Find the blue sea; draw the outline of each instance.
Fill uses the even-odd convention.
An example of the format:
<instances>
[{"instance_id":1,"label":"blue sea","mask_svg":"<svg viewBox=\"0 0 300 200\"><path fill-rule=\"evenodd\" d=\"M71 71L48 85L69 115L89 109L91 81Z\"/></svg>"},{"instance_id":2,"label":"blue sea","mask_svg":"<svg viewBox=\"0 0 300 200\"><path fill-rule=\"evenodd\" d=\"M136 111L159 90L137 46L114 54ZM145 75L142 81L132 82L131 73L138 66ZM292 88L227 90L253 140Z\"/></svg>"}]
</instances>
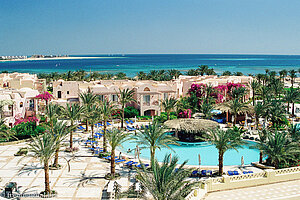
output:
<instances>
[{"instance_id":1,"label":"blue sea","mask_svg":"<svg viewBox=\"0 0 300 200\"><path fill-rule=\"evenodd\" d=\"M232 55L228 54L224 55L218 54L137 54L125 54L121 55L71 55L69 56L82 57L98 57L100 58L65 60L54 60L32 61L22 61L0 62L0 71L6 70L10 72L16 71L19 72L40 73L63 72L82 69L88 71L97 71L103 73L110 72L108 73L124 72L130 77L134 77L140 71L148 72L151 70L160 70L177 69L183 72L183 73L189 69L196 68L200 65L207 65L215 69L215 71L219 74L227 70L233 72L239 71L245 74L250 74L264 73L266 69L277 71L284 69L288 70L300 68L300 55Z\"/></svg>"}]
</instances>

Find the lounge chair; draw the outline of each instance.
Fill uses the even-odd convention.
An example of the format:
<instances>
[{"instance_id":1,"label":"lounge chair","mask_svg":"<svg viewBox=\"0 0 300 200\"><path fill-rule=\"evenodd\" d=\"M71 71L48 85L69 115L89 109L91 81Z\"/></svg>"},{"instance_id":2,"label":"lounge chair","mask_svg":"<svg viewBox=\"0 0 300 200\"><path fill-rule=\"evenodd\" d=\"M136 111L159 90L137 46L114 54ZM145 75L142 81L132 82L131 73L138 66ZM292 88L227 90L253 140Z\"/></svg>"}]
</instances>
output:
<instances>
[{"instance_id":1,"label":"lounge chair","mask_svg":"<svg viewBox=\"0 0 300 200\"><path fill-rule=\"evenodd\" d=\"M135 167L142 168L142 166L147 167L150 165L148 164L140 164Z\"/></svg>"},{"instance_id":2,"label":"lounge chair","mask_svg":"<svg viewBox=\"0 0 300 200\"><path fill-rule=\"evenodd\" d=\"M108 121L107 124L109 127L111 125Z\"/></svg>"},{"instance_id":3,"label":"lounge chair","mask_svg":"<svg viewBox=\"0 0 300 200\"><path fill-rule=\"evenodd\" d=\"M120 163L126 161L125 159L122 159L115 161L115 163Z\"/></svg>"},{"instance_id":4,"label":"lounge chair","mask_svg":"<svg viewBox=\"0 0 300 200\"><path fill-rule=\"evenodd\" d=\"M128 121L132 124L133 124L135 123L131 120Z\"/></svg>"},{"instance_id":5,"label":"lounge chair","mask_svg":"<svg viewBox=\"0 0 300 200\"><path fill-rule=\"evenodd\" d=\"M77 127L79 130L84 130L85 128L81 126Z\"/></svg>"},{"instance_id":6,"label":"lounge chair","mask_svg":"<svg viewBox=\"0 0 300 200\"><path fill-rule=\"evenodd\" d=\"M95 149L94 154L98 154L103 152L103 149L98 149L100 150L96 150Z\"/></svg>"},{"instance_id":7,"label":"lounge chair","mask_svg":"<svg viewBox=\"0 0 300 200\"><path fill-rule=\"evenodd\" d=\"M228 171L228 175L233 176L234 174L234 172L232 171Z\"/></svg>"},{"instance_id":8,"label":"lounge chair","mask_svg":"<svg viewBox=\"0 0 300 200\"><path fill-rule=\"evenodd\" d=\"M193 170L191 176L194 177L196 177L198 174L198 170L194 170L194 172Z\"/></svg>"},{"instance_id":9,"label":"lounge chair","mask_svg":"<svg viewBox=\"0 0 300 200\"><path fill-rule=\"evenodd\" d=\"M248 171L243 171L243 174L248 174Z\"/></svg>"},{"instance_id":10,"label":"lounge chair","mask_svg":"<svg viewBox=\"0 0 300 200\"><path fill-rule=\"evenodd\" d=\"M206 176L207 172L207 170L201 170L201 174L202 176Z\"/></svg>"},{"instance_id":11,"label":"lounge chair","mask_svg":"<svg viewBox=\"0 0 300 200\"><path fill-rule=\"evenodd\" d=\"M133 162L127 165L130 167L134 166L139 162Z\"/></svg>"},{"instance_id":12,"label":"lounge chair","mask_svg":"<svg viewBox=\"0 0 300 200\"><path fill-rule=\"evenodd\" d=\"M125 121L126 124L131 124L127 121Z\"/></svg>"},{"instance_id":13,"label":"lounge chair","mask_svg":"<svg viewBox=\"0 0 300 200\"><path fill-rule=\"evenodd\" d=\"M129 161L123 164L128 165L132 163L133 163L133 161Z\"/></svg>"},{"instance_id":14,"label":"lounge chair","mask_svg":"<svg viewBox=\"0 0 300 200\"><path fill-rule=\"evenodd\" d=\"M233 171L234 175L239 175L238 171L234 170L236 171Z\"/></svg>"},{"instance_id":15,"label":"lounge chair","mask_svg":"<svg viewBox=\"0 0 300 200\"><path fill-rule=\"evenodd\" d=\"M212 170L207 170L206 175L208 175L212 176Z\"/></svg>"}]
</instances>

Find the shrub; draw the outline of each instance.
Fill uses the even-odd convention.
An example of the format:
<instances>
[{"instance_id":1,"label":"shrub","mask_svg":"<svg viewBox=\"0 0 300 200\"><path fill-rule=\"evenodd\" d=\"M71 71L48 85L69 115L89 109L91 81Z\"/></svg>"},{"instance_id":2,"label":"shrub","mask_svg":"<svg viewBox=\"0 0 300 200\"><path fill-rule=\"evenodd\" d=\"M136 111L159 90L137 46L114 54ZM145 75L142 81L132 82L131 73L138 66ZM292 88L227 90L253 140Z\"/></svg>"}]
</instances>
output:
<instances>
[{"instance_id":1,"label":"shrub","mask_svg":"<svg viewBox=\"0 0 300 200\"><path fill-rule=\"evenodd\" d=\"M135 108L131 106L129 106L125 108L124 111L125 118L132 118L139 115L139 111Z\"/></svg>"},{"instance_id":2,"label":"shrub","mask_svg":"<svg viewBox=\"0 0 300 200\"><path fill-rule=\"evenodd\" d=\"M45 128L41 126L37 126L36 123L37 122L23 122L13 127L12 130L16 133L15 137L17 137L19 139L26 139L31 137L32 136L36 136L44 132L45 130Z\"/></svg>"},{"instance_id":3,"label":"shrub","mask_svg":"<svg viewBox=\"0 0 300 200\"><path fill-rule=\"evenodd\" d=\"M161 123L165 122L166 120L167 122L167 114L164 112L162 112L160 116L156 116L155 119L156 120ZM173 119L177 119L176 113L175 112L171 112L170 115L170 119L172 120Z\"/></svg>"}]
</instances>

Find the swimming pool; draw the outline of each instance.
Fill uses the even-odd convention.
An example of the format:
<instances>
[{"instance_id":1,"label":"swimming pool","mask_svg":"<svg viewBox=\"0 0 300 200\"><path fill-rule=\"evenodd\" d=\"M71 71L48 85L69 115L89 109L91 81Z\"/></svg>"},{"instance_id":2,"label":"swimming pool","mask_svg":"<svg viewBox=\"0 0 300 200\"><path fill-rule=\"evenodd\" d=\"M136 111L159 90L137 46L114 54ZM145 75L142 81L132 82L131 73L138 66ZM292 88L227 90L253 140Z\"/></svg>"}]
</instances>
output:
<instances>
[{"instance_id":1,"label":"swimming pool","mask_svg":"<svg viewBox=\"0 0 300 200\"><path fill-rule=\"evenodd\" d=\"M179 162L180 164L187 160L188 160L188 165L199 165L198 160L198 153L201 157L201 165L207 165L211 166L218 165L218 152L216 148L212 145L207 142L202 142L192 145L180 145L182 146L169 145L173 148L174 152L173 152L166 148L162 148L161 150L156 149L156 158L161 162L166 154L167 153L172 153L172 155L177 155L179 158ZM229 150L225 153L224 158L224 165L241 165L241 157L244 156L244 162L246 165L252 162L257 162L259 159L259 150L255 149L248 148L256 143L248 140L246 144L242 148L238 148L238 152L234 150ZM119 149L125 153L129 148L133 150L136 146L136 143L133 141L128 141L122 144L123 148ZM150 159L150 152L148 148L141 150L140 158L145 159ZM127 154L134 155L134 151Z\"/></svg>"}]
</instances>

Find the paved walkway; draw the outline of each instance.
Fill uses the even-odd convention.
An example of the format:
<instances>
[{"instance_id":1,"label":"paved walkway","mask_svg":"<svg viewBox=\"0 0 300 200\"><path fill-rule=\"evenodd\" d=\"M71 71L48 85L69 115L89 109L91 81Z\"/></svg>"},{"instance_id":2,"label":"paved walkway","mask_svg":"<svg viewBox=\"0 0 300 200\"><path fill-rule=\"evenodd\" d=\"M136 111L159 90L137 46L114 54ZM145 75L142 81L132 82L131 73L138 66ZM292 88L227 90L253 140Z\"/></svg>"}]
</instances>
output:
<instances>
[{"instance_id":1,"label":"paved walkway","mask_svg":"<svg viewBox=\"0 0 300 200\"><path fill-rule=\"evenodd\" d=\"M300 198L300 180L295 180L297 181L292 181L279 183L253 187L239 189L224 191L209 193L205 199L206 200L267 200L265 199L274 200L299 200Z\"/></svg>"},{"instance_id":2,"label":"paved walkway","mask_svg":"<svg viewBox=\"0 0 300 200\"><path fill-rule=\"evenodd\" d=\"M110 171L110 164L102 159L93 156L89 150L81 145L74 144L80 148L75 160L70 161L71 170L69 172L67 162L64 158L59 158L59 162L63 167L59 170L50 170L50 188L58 192L57 198L51 198L54 199L71 199L82 200L87 199L91 200L102 199L106 199L107 195L105 190L109 181L104 179L105 174ZM13 155L21 148L27 145L23 143L23 144L4 146L0 146L0 176L2 180L0 183L0 199L5 199L3 190L6 183L11 182L17 182L20 194L31 195L35 195L44 190L44 173L43 169L38 161L28 157L22 159ZM122 185L122 190L126 190L131 182L128 179L128 169L119 167L115 170L122 175L121 179L118 179L117 182ZM64 156L67 160L71 160L71 155L64 152L60 152L60 156ZM41 199L38 197L22 197L22 199ZM62 151L65 147L61 147Z\"/></svg>"}]
</instances>

